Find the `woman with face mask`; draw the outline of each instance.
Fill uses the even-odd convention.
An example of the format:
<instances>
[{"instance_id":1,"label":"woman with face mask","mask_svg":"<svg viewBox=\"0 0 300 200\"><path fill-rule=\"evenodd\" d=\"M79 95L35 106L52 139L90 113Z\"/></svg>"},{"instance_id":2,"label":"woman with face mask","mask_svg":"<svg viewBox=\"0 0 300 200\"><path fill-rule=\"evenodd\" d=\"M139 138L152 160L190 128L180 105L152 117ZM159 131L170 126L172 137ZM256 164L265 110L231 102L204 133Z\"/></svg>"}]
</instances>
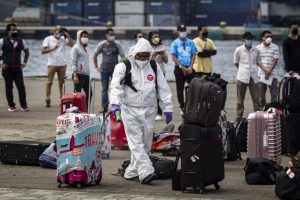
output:
<instances>
[{"instance_id":1,"label":"woman with face mask","mask_svg":"<svg viewBox=\"0 0 300 200\"><path fill-rule=\"evenodd\" d=\"M161 38L158 31L150 31L148 37L148 39L152 47L154 52L152 56L152 59L155 60L160 67L164 75L165 75L166 71L165 70L165 64L169 63L168 62L168 56L166 52L166 48L162 43ZM156 121L161 120L162 120L162 111L159 105L159 101L157 101L157 110L158 108L157 114L155 118Z\"/></svg>"},{"instance_id":2,"label":"woman with face mask","mask_svg":"<svg viewBox=\"0 0 300 200\"><path fill-rule=\"evenodd\" d=\"M87 52L88 40L88 32L84 30L81 30L77 32L77 39L76 44L72 47L71 52L71 61L72 65L71 65L73 73L72 75L72 79L74 84L74 90L75 92L79 92L83 89L86 95L86 105L88 109L88 103L89 105L88 98L90 94L90 100L93 93L89 94L90 81L89 83L90 78L89 57L88 50Z\"/></svg>"}]
</instances>

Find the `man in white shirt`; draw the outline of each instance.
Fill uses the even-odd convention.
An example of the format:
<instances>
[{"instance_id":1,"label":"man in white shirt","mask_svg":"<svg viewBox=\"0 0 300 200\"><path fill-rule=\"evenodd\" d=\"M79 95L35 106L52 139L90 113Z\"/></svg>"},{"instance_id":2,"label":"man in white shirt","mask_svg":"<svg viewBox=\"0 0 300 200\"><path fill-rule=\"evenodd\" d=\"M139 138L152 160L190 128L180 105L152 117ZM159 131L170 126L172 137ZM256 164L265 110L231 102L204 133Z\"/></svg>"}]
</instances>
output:
<instances>
[{"instance_id":1,"label":"man in white shirt","mask_svg":"<svg viewBox=\"0 0 300 200\"><path fill-rule=\"evenodd\" d=\"M253 47L253 39L254 37L251 32L245 32L243 35L244 44L236 48L234 55L234 63L238 70L237 75L237 104L236 117L236 121L240 121L243 116L244 112L244 100L247 88L249 85L249 89L253 104L254 111L262 110L259 101L259 94L258 83L259 79L258 74L258 66L262 68L263 71L266 71L261 64L261 60L259 50L255 47Z\"/></svg>"},{"instance_id":2,"label":"man in white shirt","mask_svg":"<svg viewBox=\"0 0 300 200\"><path fill-rule=\"evenodd\" d=\"M265 97L267 88L269 85L269 88L271 96L271 102L273 102L277 101L278 90L277 83L278 81L276 72L274 70L277 64L279 56L279 49L277 45L273 43L272 42L272 35L270 31L266 30L262 32L262 40L263 42L257 46L258 51L259 50L261 58L261 62L266 72L265 72L261 69L259 69L259 79L260 77L259 86L259 98L261 106L264 106L266 103L266 99Z\"/></svg>"},{"instance_id":3,"label":"man in white shirt","mask_svg":"<svg viewBox=\"0 0 300 200\"><path fill-rule=\"evenodd\" d=\"M62 96L62 89L67 65L65 49L66 49L66 46L73 47L74 44L72 39L66 30L60 26L56 26L53 32L53 34L45 38L43 42L42 47L41 53L44 54L48 54L48 60L47 64L48 68L48 72L46 86L46 94L45 103L46 101L45 107L51 107L51 88L55 73L57 73L59 85L60 97Z\"/></svg>"}]
</instances>

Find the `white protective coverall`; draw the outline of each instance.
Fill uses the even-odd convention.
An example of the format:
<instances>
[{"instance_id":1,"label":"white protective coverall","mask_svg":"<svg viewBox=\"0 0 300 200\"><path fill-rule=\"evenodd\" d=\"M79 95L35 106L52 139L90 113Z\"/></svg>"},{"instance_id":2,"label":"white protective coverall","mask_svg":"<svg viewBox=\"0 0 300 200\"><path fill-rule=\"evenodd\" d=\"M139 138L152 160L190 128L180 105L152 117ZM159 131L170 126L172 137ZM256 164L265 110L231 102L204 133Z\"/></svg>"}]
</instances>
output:
<instances>
[{"instance_id":1,"label":"white protective coverall","mask_svg":"<svg viewBox=\"0 0 300 200\"><path fill-rule=\"evenodd\" d=\"M173 107L171 99L172 94L164 76L158 64L157 65L157 82L158 90L156 93L155 82L155 74L151 67L149 61L146 66L142 67L138 66L135 61L135 55L139 52L148 52L152 55L152 48L149 42L142 37L137 43L133 51L133 56L129 57L129 60L131 64L132 84L138 91L136 92L126 85L120 84L121 80L125 78L126 67L124 63L118 63L115 67L110 87L110 105L116 104L121 106L121 115L124 125L129 147L131 151L131 162L124 175L125 178L130 179L138 176L141 181L150 174L154 173L154 169L151 161L148 155L151 151L155 118L157 112L156 107L156 100L158 96L163 112L173 112Z\"/></svg>"}]
</instances>

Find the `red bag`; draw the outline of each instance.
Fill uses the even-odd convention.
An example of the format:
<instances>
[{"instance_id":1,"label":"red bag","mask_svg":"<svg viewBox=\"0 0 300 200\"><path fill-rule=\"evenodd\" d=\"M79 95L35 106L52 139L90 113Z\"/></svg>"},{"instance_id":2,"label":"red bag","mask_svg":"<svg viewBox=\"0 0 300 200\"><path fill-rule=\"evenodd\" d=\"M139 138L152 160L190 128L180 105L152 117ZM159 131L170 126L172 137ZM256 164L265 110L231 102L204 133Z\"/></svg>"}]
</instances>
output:
<instances>
[{"instance_id":1,"label":"red bag","mask_svg":"<svg viewBox=\"0 0 300 200\"><path fill-rule=\"evenodd\" d=\"M78 111L81 112L87 112L86 101L86 97L84 93L70 93L63 95L61 99L61 106L60 113L61 115L65 113L67 111L65 110L74 106L78 107Z\"/></svg>"}]
</instances>

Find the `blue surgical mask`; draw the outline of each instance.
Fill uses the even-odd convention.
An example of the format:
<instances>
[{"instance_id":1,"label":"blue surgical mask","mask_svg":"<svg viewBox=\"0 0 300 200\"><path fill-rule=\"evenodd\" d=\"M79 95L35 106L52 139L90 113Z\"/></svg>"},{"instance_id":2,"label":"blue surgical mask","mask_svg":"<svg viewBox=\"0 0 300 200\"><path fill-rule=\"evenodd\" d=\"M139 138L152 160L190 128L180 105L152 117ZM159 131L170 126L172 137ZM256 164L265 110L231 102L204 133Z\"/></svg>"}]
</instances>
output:
<instances>
[{"instance_id":1,"label":"blue surgical mask","mask_svg":"<svg viewBox=\"0 0 300 200\"><path fill-rule=\"evenodd\" d=\"M111 42L113 42L115 40L115 36L107 36L107 40Z\"/></svg>"},{"instance_id":2,"label":"blue surgical mask","mask_svg":"<svg viewBox=\"0 0 300 200\"><path fill-rule=\"evenodd\" d=\"M187 37L187 32L181 32L180 34L180 38L184 38L183 39Z\"/></svg>"},{"instance_id":3,"label":"blue surgical mask","mask_svg":"<svg viewBox=\"0 0 300 200\"><path fill-rule=\"evenodd\" d=\"M62 35L60 32L57 32L55 35L56 40L57 39L60 39Z\"/></svg>"},{"instance_id":4,"label":"blue surgical mask","mask_svg":"<svg viewBox=\"0 0 300 200\"><path fill-rule=\"evenodd\" d=\"M252 47L253 43L253 40L249 40L245 39L245 42L246 46L251 47Z\"/></svg>"}]
</instances>

